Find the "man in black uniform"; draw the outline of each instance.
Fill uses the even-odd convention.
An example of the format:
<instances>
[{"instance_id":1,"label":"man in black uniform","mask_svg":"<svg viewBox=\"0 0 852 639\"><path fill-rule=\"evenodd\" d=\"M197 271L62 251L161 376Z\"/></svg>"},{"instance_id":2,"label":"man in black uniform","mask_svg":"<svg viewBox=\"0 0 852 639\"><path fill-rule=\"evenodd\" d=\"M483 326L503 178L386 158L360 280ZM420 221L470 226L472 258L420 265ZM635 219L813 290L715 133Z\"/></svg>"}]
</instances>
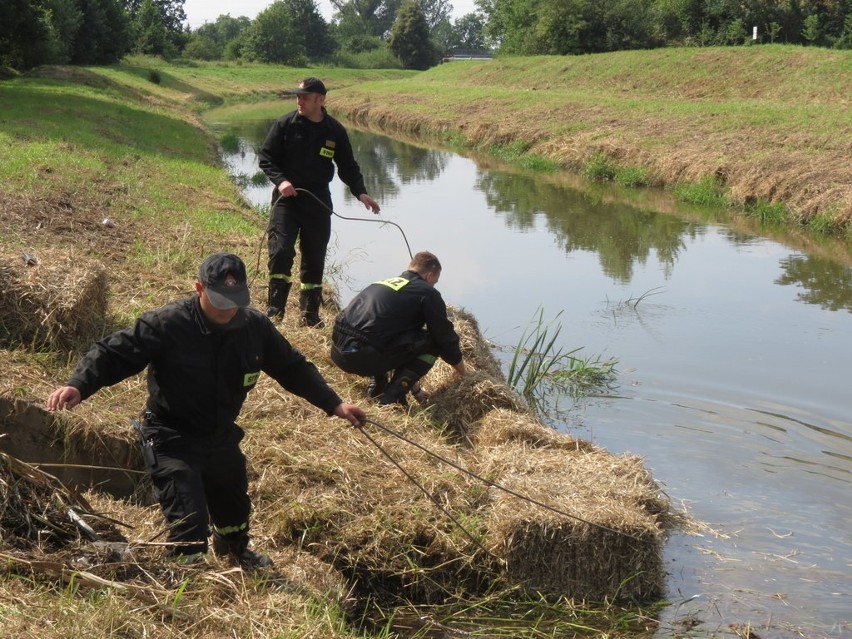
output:
<instances>
[{"instance_id":1,"label":"man in black uniform","mask_svg":"<svg viewBox=\"0 0 852 639\"><path fill-rule=\"evenodd\" d=\"M331 358L343 371L375 378L368 391L372 397L380 397L380 404L405 403L408 391L417 392L418 382L431 368L437 357L441 357L462 376L466 370L456 333L441 295L434 287L438 281L442 270L440 262L431 252L416 253L405 272L398 277L373 283L360 292L336 318L332 336ZM388 379L388 371L393 371L392 378Z\"/></svg>"},{"instance_id":2,"label":"man in black uniform","mask_svg":"<svg viewBox=\"0 0 852 639\"><path fill-rule=\"evenodd\" d=\"M368 195L346 131L342 124L328 114L324 106L327 91L322 81L312 77L302 81L298 88L287 92L297 95L297 109L277 119L270 128L259 154L259 166L274 185L268 235L269 268L268 317L279 317L283 315L292 282L292 267L298 237L301 255L300 276L301 287L300 298L301 324L309 326L320 325L319 311L326 251L330 236L332 203L329 188L336 164L339 177L347 185L354 196L377 215L380 210L379 204Z\"/></svg>"},{"instance_id":3,"label":"man in black uniform","mask_svg":"<svg viewBox=\"0 0 852 639\"><path fill-rule=\"evenodd\" d=\"M175 544L170 554L187 563L201 558L208 548L209 527L212 522L214 551L246 566L270 566L271 559L248 549L250 509L246 460L238 445L244 433L235 422L248 392L255 386L262 371L268 374L284 388L327 412L359 426L366 417L359 407L342 402L313 365L284 338L265 315L250 308L245 266L239 256L218 252L203 260L195 286L196 295L142 314L133 327L115 333L97 342L79 363L65 386L55 389L45 404L50 411L72 408L103 387L112 385L147 368L148 397L142 425L143 440L154 449L145 461L169 528L168 540Z\"/></svg>"}]
</instances>

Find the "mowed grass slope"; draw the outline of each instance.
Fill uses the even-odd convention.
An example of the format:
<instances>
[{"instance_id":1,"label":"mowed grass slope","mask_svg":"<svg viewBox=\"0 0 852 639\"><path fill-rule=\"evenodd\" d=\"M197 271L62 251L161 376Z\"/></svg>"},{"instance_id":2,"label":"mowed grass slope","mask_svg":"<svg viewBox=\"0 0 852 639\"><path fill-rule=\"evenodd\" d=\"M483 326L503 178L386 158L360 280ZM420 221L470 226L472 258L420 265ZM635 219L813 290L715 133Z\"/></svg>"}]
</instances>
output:
<instances>
[{"instance_id":1,"label":"mowed grass slope","mask_svg":"<svg viewBox=\"0 0 852 639\"><path fill-rule=\"evenodd\" d=\"M810 223L814 228L847 231L852 221L852 83L852 56L851 52L774 45L762 47L675 49L568 57L505 58L448 63L402 81L384 81L348 87L334 97L334 108L362 123L389 131L429 136L460 147L501 153L531 166L548 165L582 171L591 163L604 161L614 169L640 168L647 183L666 187L707 182L731 204L750 207L766 204L787 208L789 224Z\"/></svg>"}]
</instances>

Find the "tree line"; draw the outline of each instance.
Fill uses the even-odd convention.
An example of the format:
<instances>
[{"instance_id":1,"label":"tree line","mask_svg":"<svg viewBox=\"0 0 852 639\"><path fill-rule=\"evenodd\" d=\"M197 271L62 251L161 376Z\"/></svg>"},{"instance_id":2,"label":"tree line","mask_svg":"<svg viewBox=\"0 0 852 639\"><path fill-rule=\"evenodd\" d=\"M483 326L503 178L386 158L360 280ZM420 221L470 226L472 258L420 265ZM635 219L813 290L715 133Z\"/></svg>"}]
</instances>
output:
<instances>
[{"instance_id":1,"label":"tree line","mask_svg":"<svg viewBox=\"0 0 852 639\"><path fill-rule=\"evenodd\" d=\"M254 18L223 16L191 30L186 23L184 0L4 0L0 5L0 65L22 70L45 64L111 64L132 53L207 60L245 60L298 66L323 62L338 66L428 68L455 52L518 55L565 55L672 46L707 46L782 43L852 49L852 0L476 0L476 10L453 21L451 0L330 0L336 12L330 22L321 15L315 0L276 0Z\"/></svg>"}]
</instances>

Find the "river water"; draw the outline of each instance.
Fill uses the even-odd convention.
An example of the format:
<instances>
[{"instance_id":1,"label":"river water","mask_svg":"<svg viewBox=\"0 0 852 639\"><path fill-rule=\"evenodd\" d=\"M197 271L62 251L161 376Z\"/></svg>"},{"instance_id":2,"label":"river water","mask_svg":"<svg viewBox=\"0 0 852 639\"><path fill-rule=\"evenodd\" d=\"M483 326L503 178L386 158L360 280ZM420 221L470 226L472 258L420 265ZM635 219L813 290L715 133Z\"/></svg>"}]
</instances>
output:
<instances>
[{"instance_id":1,"label":"river water","mask_svg":"<svg viewBox=\"0 0 852 639\"><path fill-rule=\"evenodd\" d=\"M784 232L767 237L741 226L724 212L675 207L664 194L619 192L611 187L579 184L568 176L534 176L487 168L469 158L349 129L370 193L383 205L381 217L402 227L334 218L329 263L344 305L363 285L404 271L411 251L432 250L445 266L438 286L447 302L474 314L486 339L506 348L496 354L505 360L540 308L545 320L561 323L562 347L582 355L617 359L618 376L612 392L578 401L563 397L555 427L618 452L639 454L671 499L707 526L697 534L675 534L666 546L668 606L662 614L659 636L834 637L852 637L852 328L852 261L848 245L811 242ZM270 123L254 122L227 129L241 136L240 152L224 154L232 174L250 176L258 171L254 151ZM331 187L336 213L346 217L374 218L336 178ZM272 187L246 183L245 194L253 203L268 204Z\"/></svg>"}]
</instances>

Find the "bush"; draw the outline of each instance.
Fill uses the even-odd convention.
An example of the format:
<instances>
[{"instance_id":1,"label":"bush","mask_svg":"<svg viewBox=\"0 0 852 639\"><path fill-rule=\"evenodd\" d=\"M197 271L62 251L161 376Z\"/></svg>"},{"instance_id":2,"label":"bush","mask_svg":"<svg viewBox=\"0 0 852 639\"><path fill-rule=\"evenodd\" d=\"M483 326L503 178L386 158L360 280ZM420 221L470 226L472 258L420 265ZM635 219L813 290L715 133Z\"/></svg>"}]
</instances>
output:
<instances>
[{"instance_id":1,"label":"bush","mask_svg":"<svg viewBox=\"0 0 852 639\"><path fill-rule=\"evenodd\" d=\"M625 167L617 170L614 179L616 183L622 186L630 188L636 188L648 186L650 182L646 168L641 167Z\"/></svg>"},{"instance_id":2,"label":"bush","mask_svg":"<svg viewBox=\"0 0 852 639\"><path fill-rule=\"evenodd\" d=\"M586 163L582 170L582 174L589 179L596 181L608 181L613 180L616 174L616 166L604 153L596 153Z\"/></svg>"},{"instance_id":3,"label":"bush","mask_svg":"<svg viewBox=\"0 0 852 639\"><path fill-rule=\"evenodd\" d=\"M692 204L717 207L724 207L728 205L728 201L723 192L721 187L715 178L711 176L708 176L695 183L684 183L676 185L672 190L676 198L684 202Z\"/></svg>"}]
</instances>

